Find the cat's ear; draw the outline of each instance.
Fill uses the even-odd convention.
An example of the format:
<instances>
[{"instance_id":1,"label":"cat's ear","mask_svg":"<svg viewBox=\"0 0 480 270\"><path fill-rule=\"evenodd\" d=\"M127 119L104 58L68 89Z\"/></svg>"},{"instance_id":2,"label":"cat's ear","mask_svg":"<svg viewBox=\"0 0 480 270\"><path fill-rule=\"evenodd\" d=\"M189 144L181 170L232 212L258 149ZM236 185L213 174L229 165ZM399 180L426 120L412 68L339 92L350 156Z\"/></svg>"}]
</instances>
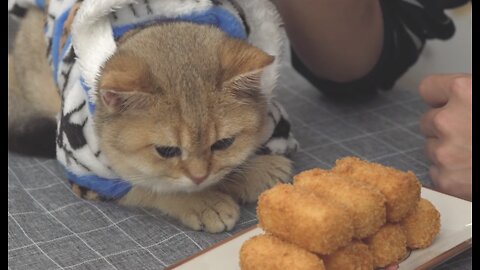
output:
<instances>
[{"instance_id":1,"label":"cat's ear","mask_svg":"<svg viewBox=\"0 0 480 270\"><path fill-rule=\"evenodd\" d=\"M107 108L109 112L117 112L145 105L151 99L153 92L153 86L151 73L146 63L133 56L124 54L116 55L106 64L99 81L99 96L102 103Z\"/></svg>"},{"instance_id":2,"label":"cat's ear","mask_svg":"<svg viewBox=\"0 0 480 270\"><path fill-rule=\"evenodd\" d=\"M100 89L100 93L101 101L110 113L121 112L131 109L139 108L143 108L151 102L152 100L151 94L134 91L122 91L106 89Z\"/></svg>"},{"instance_id":3,"label":"cat's ear","mask_svg":"<svg viewBox=\"0 0 480 270\"><path fill-rule=\"evenodd\" d=\"M259 49L242 41L233 39L227 39L221 46L219 50L219 56L222 73L222 83L228 83L243 79L251 82L259 80L261 72L266 67L274 62L275 58Z\"/></svg>"}]
</instances>

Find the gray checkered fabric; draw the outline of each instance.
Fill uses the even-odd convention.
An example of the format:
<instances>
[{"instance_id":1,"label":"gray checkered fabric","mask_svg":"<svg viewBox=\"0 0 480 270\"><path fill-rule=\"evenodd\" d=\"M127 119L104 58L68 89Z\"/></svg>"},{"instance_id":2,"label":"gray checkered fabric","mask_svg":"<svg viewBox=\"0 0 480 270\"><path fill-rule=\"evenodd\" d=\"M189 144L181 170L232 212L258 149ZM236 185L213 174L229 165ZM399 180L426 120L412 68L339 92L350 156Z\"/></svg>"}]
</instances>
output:
<instances>
[{"instance_id":1,"label":"gray checkered fabric","mask_svg":"<svg viewBox=\"0 0 480 270\"><path fill-rule=\"evenodd\" d=\"M70 189L60 165L54 160L23 157L8 153L8 269L163 269L179 260L186 258L245 228L256 224L255 205L242 206L241 218L233 231L217 234L192 231L170 218L154 210L137 208L127 208L108 203L84 201L75 196ZM419 132L418 121L420 115L426 108L414 92L399 89L381 94L376 98L364 103L352 105L338 104L326 99L300 76L293 71L289 64L284 65L276 98L285 106L290 115L295 134L302 147L294 157L296 172L313 167L329 168L337 158L352 155L416 173L424 186L432 186L428 174L428 163L422 152L424 140ZM472 254L470 250L443 264L437 269L472 269ZM9 19L9 44L14 27Z\"/></svg>"},{"instance_id":2,"label":"gray checkered fabric","mask_svg":"<svg viewBox=\"0 0 480 270\"><path fill-rule=\"evenodd\" d=\"M55 160L42 160L22 157L9 153L8 164L8 262L10 269L162 269L175 262L210 246L216 242L256 223L254 204L243 207L240 221L233 231L219 234L212 234L193 231L184 227L174 220L154 210L122 207L111 203L99 203L82 200L74 195L64 177L62 169Z\"/></svg>"}]
</instances>

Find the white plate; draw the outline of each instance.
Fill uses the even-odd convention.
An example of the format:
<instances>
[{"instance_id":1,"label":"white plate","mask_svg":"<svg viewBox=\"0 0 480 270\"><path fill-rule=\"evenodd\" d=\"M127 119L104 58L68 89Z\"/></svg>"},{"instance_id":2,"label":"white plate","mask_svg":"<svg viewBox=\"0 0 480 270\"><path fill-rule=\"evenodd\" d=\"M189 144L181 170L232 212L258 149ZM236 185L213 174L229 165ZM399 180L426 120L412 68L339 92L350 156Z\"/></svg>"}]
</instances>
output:
<instances>
[{"instance_id":1,"label":"white plate","mask_svg":"<svg viewBox=\"0 0 480 270\"><path fill-rule=\"evenodd\" d=\"M421 196L432 202L441 214L441 229L430 248L412 251L400 264L400 269L428 269L437 265L471 247L472 231L472 206L471 202L466 201L422 187ZM243 242L258 234L262 234L263 230L254 226L228 238L223 241L166 269L189 270L239 270L239 252Z\"/></svg>"}]
</instances>

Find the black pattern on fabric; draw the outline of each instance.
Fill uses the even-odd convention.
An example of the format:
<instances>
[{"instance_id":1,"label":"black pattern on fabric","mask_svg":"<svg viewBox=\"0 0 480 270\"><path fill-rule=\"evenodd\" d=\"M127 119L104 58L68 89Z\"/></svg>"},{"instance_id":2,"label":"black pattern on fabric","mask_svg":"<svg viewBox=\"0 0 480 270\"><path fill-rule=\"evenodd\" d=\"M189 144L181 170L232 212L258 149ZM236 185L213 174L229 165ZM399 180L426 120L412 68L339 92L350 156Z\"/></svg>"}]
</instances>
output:
<instances>
[{"instance_id":1,"label":"black pattern on fabric","mask_svg":"<svg viewBox=\"0 0 480 270\"><path fill-rule=\"evenodd\" d=\"M74 46L71 46L66 55L63 59L63 61L64 63L73 64L76 57L75 51L73 47Z\"/></svg>"},{"instance_id":2,"label":"black pattern on fabric","mask_svg":"<svg viewBox=\"0 0 480 270\"><path fill-rule=\"evenodd\" d=\"M68 165L69 165L73 164L70 162L74 161L76 165L78 165L86 170L88 170L90 171L89 167L84 164L77 159L72 151L68 150L68 148L66 144L61 145L61 147L64 151L62 152L65 154L65 158Z\"/></svg>"},{"instance_id":3,"label":"black pattern on fabric","mask_svg":"<svg viewBox=\"0 0 480 270\"><path fill-rule=\"evenodd\" d=\"M72 149L76 150L86 145L86 140L84 135L82 131L87 119L86 119L80 124L72 123L70 119L73 114L82 110L86 103L84 100L79 106L72 111L67 113L61 117L59 128L60 134L65 134ZM58 136L61 138L64 136Z\"/></svg>"},{"instance_id":4,"label":"black pattern on fabric","mask_svg":"<svg viewBox=\"0 0 480 270\"><path fill-rule=\"evenodd\" d=\"M276 125L274 131L272 135L272 138L283 138L287 139L289 137L290 131L290 124L287 120L282 117L278 123Z\"/></svg>"},{"instance_id":5,"label":"black pattern on fabric","mask_svg":"<svg viewBox=\"0 0 480 270\"><path fill-rule=\"evenodd\" d=\"M18 18L23 18L25 15L27 11L27 9L20 6L16 4L15 3L10 12L11 12L12 15Z\"/></svg>"},{"instance_id":6,"label":"black pattern on fabric","mask_svg":"<svg viewBox=\"0 0 480 270\"><path fill-rule=\"evenodd\" d=\"M145 5L147 10L147 14L153 14L153 12L151 8L148 0L144 0Z\"/></svg>"}]
</instances>

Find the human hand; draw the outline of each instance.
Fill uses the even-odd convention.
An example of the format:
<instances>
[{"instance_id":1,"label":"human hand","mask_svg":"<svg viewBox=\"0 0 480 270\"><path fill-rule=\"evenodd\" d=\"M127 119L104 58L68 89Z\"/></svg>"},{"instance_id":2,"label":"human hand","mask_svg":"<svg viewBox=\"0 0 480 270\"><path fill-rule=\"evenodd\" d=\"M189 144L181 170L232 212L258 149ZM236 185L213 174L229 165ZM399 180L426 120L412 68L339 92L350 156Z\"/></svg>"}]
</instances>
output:
<instances>
[{"instance_id":1,"label":"human hand","mask_svg":"<svg viewBox=\"0 0 480 270\"><path fill-rule=\"evenodd\" d=\"M433 107L423 115L420 122L421 132L426 136L426 154L432 164L430 167L430 175L435 185L438 190L464 199L471 200L472 194L472 76L464 74L450 74L446 75L436 75L430 76L423 80L419 88L420 95L426 103Z\"/></svg>"}]
</instances>

